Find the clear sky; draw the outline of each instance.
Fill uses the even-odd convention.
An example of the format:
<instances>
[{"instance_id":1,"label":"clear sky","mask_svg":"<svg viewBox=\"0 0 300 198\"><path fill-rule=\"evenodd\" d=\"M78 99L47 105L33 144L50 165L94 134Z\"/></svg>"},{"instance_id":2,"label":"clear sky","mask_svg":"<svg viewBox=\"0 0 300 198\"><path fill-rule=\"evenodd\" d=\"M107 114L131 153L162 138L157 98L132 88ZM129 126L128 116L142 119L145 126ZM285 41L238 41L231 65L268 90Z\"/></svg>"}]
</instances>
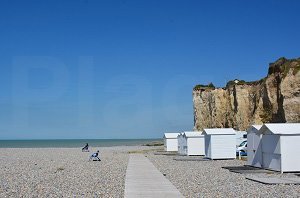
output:
<instances>
[{"instance_id":1,"label":"clear sky","mask_svg":"<svg viewBox=\"0 0 300 198\"><path fill-rule=\"evenodd\" d=\"M161 137L164 132L189 130L193 129L193 115L192 90L194 85L212 82L217 86L224 86L229 79L258 80L266 75L268 64L283 56L293 58L300 56L300 1L266 0L239 1L161 0L123 0L119 1L95 0L84 0L18 1L12 0L0 2L0 139L89 138L152 138Z\"/></svg>"}]
</instances>

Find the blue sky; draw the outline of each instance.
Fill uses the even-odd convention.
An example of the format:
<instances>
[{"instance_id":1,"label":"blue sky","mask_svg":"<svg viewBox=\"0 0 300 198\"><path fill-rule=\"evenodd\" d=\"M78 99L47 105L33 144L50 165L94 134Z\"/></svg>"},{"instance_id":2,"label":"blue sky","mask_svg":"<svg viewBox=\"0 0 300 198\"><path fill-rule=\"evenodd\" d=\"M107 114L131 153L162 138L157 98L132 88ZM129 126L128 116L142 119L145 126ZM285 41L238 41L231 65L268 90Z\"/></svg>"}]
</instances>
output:
<instances>
[{"instance_id":1,"label":"blue sky","mask_svg":"<svg viewBox=\"0 0 300 198\"><path fill-rule=\"evenodd\" d=\"M237 78L247 80L254 80L265 77L269 63L281 57L294 58L300 56L300 26L299 1L281 1L277 0L259 1L185 1L181 0L115 1L82 0L78 1L13 1L0 2L0 139L89 138L152 138L161 137L163 132L189 130L193 129L193 116L192 89L194 85L212 82L217 86L224 86L228 80Z\"/></svg>"}]
</instances>

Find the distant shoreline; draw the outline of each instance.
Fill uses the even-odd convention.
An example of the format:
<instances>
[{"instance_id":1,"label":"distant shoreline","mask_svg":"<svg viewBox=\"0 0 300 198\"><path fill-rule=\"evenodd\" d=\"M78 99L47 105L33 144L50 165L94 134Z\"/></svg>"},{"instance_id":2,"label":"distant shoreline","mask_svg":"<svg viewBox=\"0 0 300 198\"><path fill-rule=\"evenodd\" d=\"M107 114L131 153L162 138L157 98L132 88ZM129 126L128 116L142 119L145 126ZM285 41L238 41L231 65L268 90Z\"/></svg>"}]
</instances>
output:
<instances>
[{"instance_id":1,"label":"distant shoreline","mask_svg":"<svg viewBox=\"0 0 300 198\"><path fill-rule=\"evenodd\" d=\"M50 140L0 140L0 148L74 148L83 147L87 142L92 147L104 147L125 146L139 146L153 143L154 142L162 142L162 139L54 139Z\"/></svg>"}]
</instances>

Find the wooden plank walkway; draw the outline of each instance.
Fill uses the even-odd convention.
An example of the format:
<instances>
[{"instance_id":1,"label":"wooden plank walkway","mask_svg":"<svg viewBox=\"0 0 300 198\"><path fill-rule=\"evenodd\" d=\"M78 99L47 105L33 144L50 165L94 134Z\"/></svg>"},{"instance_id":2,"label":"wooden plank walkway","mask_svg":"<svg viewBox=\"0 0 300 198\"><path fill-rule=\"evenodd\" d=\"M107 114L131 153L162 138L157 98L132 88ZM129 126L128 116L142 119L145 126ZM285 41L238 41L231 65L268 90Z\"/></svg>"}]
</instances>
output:
<instances>
[{"instance_id":1,"label":"wooden plank walkway","mask_svg":"<svg viewBox=\"0 0 300 198\"><path fill-rule=\"evenodd\" d=\"M140 197L147 198L161 198L159 197L170 198L183 197L176 187L167 179L163 175L144 155L140 154L130 154L130 157L126 173L125 186L125 198L142 198Z\"/></svg>"}]
</instances>

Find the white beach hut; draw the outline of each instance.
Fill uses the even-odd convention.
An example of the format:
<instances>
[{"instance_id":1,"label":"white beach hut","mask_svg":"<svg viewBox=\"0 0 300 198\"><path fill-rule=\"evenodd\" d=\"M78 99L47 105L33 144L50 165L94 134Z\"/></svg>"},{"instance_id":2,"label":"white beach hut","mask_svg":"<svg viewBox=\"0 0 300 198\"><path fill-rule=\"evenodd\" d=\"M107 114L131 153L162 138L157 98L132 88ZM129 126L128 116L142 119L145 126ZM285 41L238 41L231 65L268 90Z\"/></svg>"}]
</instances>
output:
<instances>
[{"instance_id":1,"label":"white beach hut","mask_svg":"<svg viewBox=\"0 0 300 198\"><path fill-rule=\"evenodd\" d=\"M261 143L261 135L259 132L259 131L262 126L263 125L252 125L247 131L247 165L258 167L261 167L262 156Z\"/></svg>"},{"instance_id":2,"label":"white beach hut","mask_svg":"<svg viewBox=\"0 0 300 198\"><path fill-rule=\"evenodd\" d=\"M184 132L183 134L184 142L183 140L184 146L184 150L183 154L186 155L205 155L205 144L204 135L202 135L202 132Z\"/></svg>"},{"instance_id":3,"label":"white beach hut","mask_svg":"<svg viewBox=\"0 0 300 198\"><path fill-rule=\"evenodd\" d=\"M300 149L300 123L276 123L272 124L264 124L259 131L260 134L262 134L261 139L261 149L262 153L261 162L262 168L264 168L282 172L296 172L300 171L300 155L297 153Z\"/></svg>"},{"instance_id":4,"label":"white beach hut","mask_svg":"<svg viewBox=\"0 0 300 198\"><path fill-rule=\"evenodd\" d=\"M177 136L180 134L178 133L164 133L164 147L165 151L178 151L178 143Z\"/></svg>"},{"instance_id":5,"label":"white beach hut","mask_svg":"<svg viewBox=\"0 0 300 198\"><path fill-rule=\"evenodd\" d=\"M184 142L183 144L184 140L183 137L183 133L179 133L178 137L177 135L178 145L178 153L179 155L183 155L184 154L183 150L184 152L183 146L184 148Z\"/></svg>"},{"instance_id":6,"label":"white beach hut","mask_svg":"<svg viewBox=\"0 0 300 198\"><path fill-rule=\"evenodd\" d=\"M236 158L236 133L234 129L230 128L215 128L211 129L204 129L203 133L205 136L205 155L207 158L214 159L232 159Z\"/></svg>"}]
</instances>

